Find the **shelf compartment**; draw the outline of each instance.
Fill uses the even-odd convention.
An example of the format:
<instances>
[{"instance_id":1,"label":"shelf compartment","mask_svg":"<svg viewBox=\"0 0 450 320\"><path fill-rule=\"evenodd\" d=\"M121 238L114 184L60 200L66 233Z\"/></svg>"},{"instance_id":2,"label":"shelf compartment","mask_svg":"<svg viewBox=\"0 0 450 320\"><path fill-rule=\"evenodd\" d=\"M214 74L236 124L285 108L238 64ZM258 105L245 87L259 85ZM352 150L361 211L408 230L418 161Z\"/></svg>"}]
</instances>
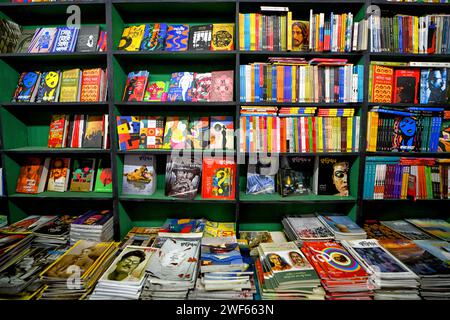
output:
<instances>
[{"instance_id":1,"label":"shelf compartment","mask_svg":"<svg viewBox=\"0 0 450 320\"><path fill-rule=\"evenodd\" d=\"M30 194L14 193L8 196L8 198L19 198L36 199L40 200L45 199L61 199L84 200L95 200L112 201L113 198L112 193L88 192L70 192L72 191L60 192L47 191L37 194Z\"/></svg>"},{"instance_id":2,"label":"shelf compartment","mask_svg":"<svg viewBox=\"0 0 450 320\"><path fill-rule=\"evenodd\" d=\"M57 148L35 147L23 147L17 148L12 149L4 150L5 153L16 154L109 154L111 151L108 149L86 148Z\"/></svg>"}]
</instances>

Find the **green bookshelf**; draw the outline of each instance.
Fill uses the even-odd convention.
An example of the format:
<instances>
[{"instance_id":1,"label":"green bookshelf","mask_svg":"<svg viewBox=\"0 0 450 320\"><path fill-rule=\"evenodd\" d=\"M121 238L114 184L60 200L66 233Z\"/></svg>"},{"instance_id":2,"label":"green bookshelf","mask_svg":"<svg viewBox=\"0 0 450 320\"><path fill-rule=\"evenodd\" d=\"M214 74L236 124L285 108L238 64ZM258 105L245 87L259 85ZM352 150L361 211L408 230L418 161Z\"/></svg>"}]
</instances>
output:
<instances>
[{"instance_id":1,"label":"green bookshelf","mask_svg":"<svg viewBox=\"0 0 450 320\"><path fill-rule=\"evenodd\" d=\"M448 201L415 201L363 200L365 157L375 155L390 156L384 153L369 153L365 151L366 141L367 112L374 104L367 101L368 71L364 75L364 100L359 103L240 103L239 98L239 65L265 61L268 57L345 58L351 63L364 65L366 71L371 61L381 60L388 61L415 60L422 61L449 61L450 55L426 55L356 52L345 53L246 51L239 50L238 13L255 12L262 5L289 6L295 19L309 19L309 9L319 12L353 12L356 21L363 19L369 6L376 3L383 12L417 14L418 8L423 13L450 13L450 4L394 3L378 0L274 0L270 1L250 0L171 0L167 1L147 0L121 0L54 2L18 4L0 0L0 15L18 23L25 27L64 25L68 17L67 7L74 4L81 9L81 25L98 25L108 32L108 52L61 54L0 54L0 125L1 143L0 154L5 186L5 196L0 197L0 210L7 212L12 223L30 214L54 212L60 214L66 210L76 213L91 208L108 208L114 211L116 241L122 238L132 226L160 226L167 217L203 217L218 221L236 221L240 230L282 230L281 220L284 215L317 212L335 212L347 215L361 224L365 219L374 219L430 216L448 219ZM120 151L117 144L116 117L120 115L204 116L231 115L235 120L235 129L239 124L240 106L300 106L341 107L355 108L355 114L361 116L359 152L345 153L279 154L284 155L319 157L324 156L346 157L351 163L349 177L350 197L343 197L311 195L282 198L278 194L253 196L245 194L247 165L238 164L236 178L236 199L229 201L202 199L200 193L194 200L185 201L164 196L164 182L166 159L171 150L142 150ZM16 194L15 189L21 161L30 156L50 157L60 153L70 158L93 157L110 161L113 173L113 193L47 192L35 195ZM221 70L234 70L234 100L230 102L181 103L161 102L121 102L128 72L148 69L153 80L168 80L172 72L188 70L198 72ZM235 23L235 50L223 52L125 52L117 50L123 28L128 25L152 22L200 24L211 23ZM84 68L95 67L108 68L108 99L105 103L10 103L20 72L31 70L69 69L74 67ZM51 114L57 113L108 114L110 126L110 149L50 149L46 147ZM121 195L123 163L126 154L155 154L158 179L157 190L151 197ZM250 154L226 150L226 155L245 160ZM182 150L181 154L207 155L210 151ZM434 156L445 157L449 154L400 154L404 156ZM222 150L213 150L211 154L221 154ZM240 146L237 136L234 146ZM408 106L404 104L393 104L399 107Z\"/></svg>"}]
</instances>

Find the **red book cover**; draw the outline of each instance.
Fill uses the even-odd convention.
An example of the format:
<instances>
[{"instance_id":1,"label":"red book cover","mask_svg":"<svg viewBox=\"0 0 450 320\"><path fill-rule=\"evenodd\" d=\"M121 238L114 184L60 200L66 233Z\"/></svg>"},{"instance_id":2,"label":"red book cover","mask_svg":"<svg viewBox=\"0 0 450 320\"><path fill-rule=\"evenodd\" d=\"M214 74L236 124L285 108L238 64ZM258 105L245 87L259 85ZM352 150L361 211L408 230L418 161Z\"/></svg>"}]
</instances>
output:
<instances>
[{"instance_id":1,"label":"red book cover","mask_svg":"<svg viewBox=\"0 0 450 320\"><path fill-rule=\"evenodd\" d=\"M48 171L48 167L50 158L47 158L44 163L43 159L39 158L28 158L24 160L24 161L20 169L20 171L16 186L16 192L19 193L35 194L43 191L45 185L45 181L41 182L41 179L46 181L46 175Z\"/></svg>"},{"instance_id":2,"label":"red book cover","mask_svg":"<svg viewBox=\"0 0 450 320\"><path fill-rule=\"evenodd\" d=\"M286 152L286 130L286 119L285 117L281 117L280 120L280 152L282 153Z\"/></svg>"},{"instance_id":3,"label":"red book cover","mask_svg":"<svg viewBox=\"0 0 450 320\"><path fill-rule=\"evenodd\" d=\"M418 103L418 95L420 83L420 69L414 68L410 68L406 69L399 69L395 70L394 93L394 103Z\"/></svg>"},{"instance_id":4,"label":"red book cover","mask_svg":"<svg viewBox=\"0 0 450 320\"><path fill-rule=\"evenodd\" d=\"M138 101L143 101L147 84L148 78L149 75L147 71L140 71L138 72L130 72L128 75L125 88L123 97L123 101L127 102Z\"/></svg>"},{"instance_id":5,"label":"red book cover","mask_svg":"<svg viewBox=\"0 0 450 320\"><path fill-rule=\"evenodd\" d=\"M255 17L255 37L256 45L255 43L256 50L261 50L260 45L260 38L259 40L260 32L260 24L261 14L256 14Z\"/></svg>"},{"instance_id":6,"label":"red book cover","mask_svg":"<svg viewBox=\"0 0 450 320\"><path fill-rule=\"evenodd\" d=\"M81 91L80 98L80 102L96 102L100 101L100 93L102 73L102 68L96 68L92 69L83 70L82 73Z\"/></svg>"},{"instance_id":7,"label":"red book cover","mask_svg":"<svg viewBox=\"0 0 450 320\"><path fill-rule=\"evenodd\" d=\"M310 148L309 129L309 124L308 117L302 117L302 121L304 121L304 126L305 144L305 148L306 152L311 152Z\"/></svg>"},{"instance_id":8,"label":"red book cover","mask_svg":"<svg viewBox=\"0 0 450 320\"><path fill-rule=\"evenodd\" d=\"M312 130L313 146L313 150L312 150L314 153L317 152L317 144L316 125L316 117L312 117Z\"/></svg>"},{"instance_id":9,"label":"red book cover","mask_svg":"<svg viewBox=\"0 0 450 320\"><path fill-rule=\"evenodd\" d=\"M235 179L236 165L233 160L229 161L227 159L205 158L203 159L202 186L202 198L209 199L230 200L235 199Z\"/></svg>"},{"instance_id":10,"label":"red book cover","mask_svg":"<svg viewBox=\"0 0 450 320\"><path fill-rule=\"evenodd\" d=\"M228 70L226 71L212 71L211 88L210 101L220 101L227 102L233 101L234 85L234 70Z\"/></svg>"},{"instance_id":11,"label":"red book cover","mask_svg":"<svg viewBox=\"0 0 450 320\"><path fill-rule=\"evenodd\" d=\"M384 66L375 65L373 66L372 81L372 102L390 103L392 102L393 88L393 68Z\"/></svg>"},{"instance_id":12,"label":"red book cover","mask_svg":"<svg viewBox=\"0 0 450 320\"><path fill-rule=\"evenodd\" d=\"M61 148L63 143L64 133L66 125L66 115L53 115L51 121L49 130L48 143L48 148Z\"/></svg>"}]
</instances>

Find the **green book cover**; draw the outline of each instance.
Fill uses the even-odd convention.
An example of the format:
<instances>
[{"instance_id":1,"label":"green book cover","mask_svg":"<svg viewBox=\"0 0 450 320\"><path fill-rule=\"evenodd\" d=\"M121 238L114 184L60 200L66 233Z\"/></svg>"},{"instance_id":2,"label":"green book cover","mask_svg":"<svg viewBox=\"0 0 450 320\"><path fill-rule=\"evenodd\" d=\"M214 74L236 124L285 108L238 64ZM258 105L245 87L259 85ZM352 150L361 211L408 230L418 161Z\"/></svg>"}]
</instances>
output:
<instances>
[{"instance_id":1,"label":"green book cover","mask_svg":"<svg viewBox=\"0 0 450 320\"><path fill-rule=\"evenodd\" d=\"M100 160L99 166L97 172L94 191L97 192L102 192L111 193L112 191L112 175L111 168L109 167L104 167L104 161Z\"/></svg>"}]
</instances>

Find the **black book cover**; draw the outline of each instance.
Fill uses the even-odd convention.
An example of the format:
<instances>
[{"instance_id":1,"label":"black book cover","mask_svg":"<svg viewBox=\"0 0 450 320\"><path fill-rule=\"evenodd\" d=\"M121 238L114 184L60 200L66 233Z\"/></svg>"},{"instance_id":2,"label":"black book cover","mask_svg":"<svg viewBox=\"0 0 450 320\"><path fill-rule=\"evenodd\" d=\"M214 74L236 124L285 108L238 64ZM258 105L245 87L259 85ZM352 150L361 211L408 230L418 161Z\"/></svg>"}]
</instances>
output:
<instances>
[{"instance_id":1,"label":"black book cover","mask_svg":"<svg viewBox=\"0 0 450 320\"><path fill-rule=\"evenodd\" d=\"M212 25L203 25L199 26L191 26L189 34L189 50L198 51L206 51L210 50L211 45L212 29Z\"/></svg>"},{"instance_id":2,"label":"black book cover","mask_svg":"<svg viewBox=\"0 0 450 320\"><path fill-rule=\"evenodd\" d=\"M80 29L78 36L76 48L76 52L95 52L97 49L97 44L100 30L100 26L82 26Z\"/></svg>"},{"instance_id":3,"label":"black book cover","mask_svg":"<svg viewBox=\"0 0 450 320\"><path fill-rule=\"evenodd\" d=\"M280 167L278 173L278 191L282 197L289 196L304 195L311 194L313 190L312 183L313 185L314 163L314 157L292 157L282 156L280 159Z\"/></svg>"},{"instance_id":4,"label":"black book cover","mask_svg":"<svg viewBox=\"0 0 450 320\"><path fill-rule=\"evenodd\" d=\"M347 159L340 157L320 157L319 160L318 189L318 195L324 195L349 196L349 186L348 182L349 168L349 163Z\"/></svg>"},{"instance_id":5,"label":"black book cover","mask_svg":"<svg viewBox=\"0 0 450 320\"><path fill-rule=\"evenodd\" d=\"M82 146L84 148L101 148L103 139L103 115L88 115L86 121L86 126L83 137Z\"/></svg>"},{"instance_id":6,"label":"black book cover","mask_svg":"<svg viewBox=\"0 0 450 320\"><path fill-rule=\"evenodd\" d=\"M202 166L201 159L181 157L173 157L169 155L167 158L165 182L165 196L187 199L194 199L198 192L201 179L201 170Z\"/></svg>"},{"instance_id":7,"label":"black book cover","mask_svg":"<svg viewBox=\"0 0 450 320\"><path fill-rule=\"evenodd\" d=\"M24 30L23 31L14 50L14 52L19 53L26 53L28 52L28 48L32 40L36 30L36 28L32 29L28 29Z\"/></svg>"}]
</instances>

